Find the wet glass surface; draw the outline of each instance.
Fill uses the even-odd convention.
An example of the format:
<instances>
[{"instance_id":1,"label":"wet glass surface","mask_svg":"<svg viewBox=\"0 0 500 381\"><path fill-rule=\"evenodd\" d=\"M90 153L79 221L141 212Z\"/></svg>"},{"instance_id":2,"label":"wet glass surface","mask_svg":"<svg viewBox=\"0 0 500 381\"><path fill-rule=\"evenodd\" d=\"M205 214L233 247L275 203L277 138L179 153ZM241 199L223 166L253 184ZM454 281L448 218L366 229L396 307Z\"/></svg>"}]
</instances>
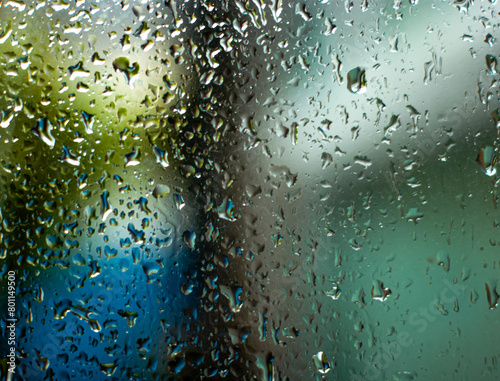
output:
<instances>
[{"instance_id":1,"label":"wet glass surface","mask_svg":"<svg viewBox=\"0 0 500 381\"><path fill-rule=\"evenodd\" d=\"M15 351L16 367L5 356L1 368L2 379L13 380L408 380L494 380L498 378L497 312L499 293L499 234L497 161L499 116L498 32L500 7L496 1L284 1L280 0L188 1L8 1L0 3L0 255L2 352Z\"/></svg>"}]
</instances>

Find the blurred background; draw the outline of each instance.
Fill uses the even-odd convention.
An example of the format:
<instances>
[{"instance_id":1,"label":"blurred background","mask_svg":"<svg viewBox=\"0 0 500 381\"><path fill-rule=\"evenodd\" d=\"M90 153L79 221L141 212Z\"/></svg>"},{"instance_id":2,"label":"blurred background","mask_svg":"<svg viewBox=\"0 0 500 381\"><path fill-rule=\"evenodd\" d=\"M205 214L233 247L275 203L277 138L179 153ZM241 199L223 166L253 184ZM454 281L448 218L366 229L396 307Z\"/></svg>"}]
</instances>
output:
<instances>
[{"instance_id":1,"label":"blurred background","mask_svg":"<svg viewBox=\"0 0 500 381\"><path fill-rule=\"evenodd\" d=\"M497 50L499 6L495 1L302 1L169 1L162 2L6 1L0 5L0 87L1 285L2 317L7 317L7 271L16 271L17 363L15 376L7 375L7 358L2 361L2 378L8 380L218 380L498 380L497 315L499 270L496 161L499 117ZM7 322L2 318L1 331L7 337Z\"/></svg>"}]
</instances>

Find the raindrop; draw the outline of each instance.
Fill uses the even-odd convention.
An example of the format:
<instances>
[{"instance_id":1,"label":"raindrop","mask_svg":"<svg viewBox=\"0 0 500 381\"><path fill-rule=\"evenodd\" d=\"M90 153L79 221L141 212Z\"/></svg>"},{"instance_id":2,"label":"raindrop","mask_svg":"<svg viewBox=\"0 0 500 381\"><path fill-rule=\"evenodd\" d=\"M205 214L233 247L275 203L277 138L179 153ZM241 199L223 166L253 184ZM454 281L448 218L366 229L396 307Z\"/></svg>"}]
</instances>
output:
<instances>
[{"instance_id":1,"label":"raindrop","mask_svg":"<svg viewBox=\"0 0 500 381\"><path fill-rule=\"evenodd\" d=\"M35 126L32 130L32 132L44 142L52 148L55 144L55 139L52 135L52 133L53 127L49 120L45 117L38 120Z\"/></svg>"},{"instance_id":2,"label":"raindrop","mask_svg":"<svg viewBox=\"0 0 500 381\"><path fill-rule=\"evenodd\" d=\"M129 60L125 57L119 57L114 60L112 64L115 71L123 73L126 79L127 84L129 84L133 89L133 84L135 80L135 77L137 77L139 72L139 64L136 62L131 65Z\"/></svg>"},{"instance_id":3,"label":"raindrop","mask_svg":"<svg viewBox=\"0 0 500 381\"><path fill-rule=\"evenodd\" d=\"M169 193L170 193L170 189L168 185L160 184L156 185L153 192L153 196L156 198L161 198L165 196Z\"/></svg>"},{"instance_id":4,"label":"raindrop","mask_svg":"<svg viewBox=\"0 0 500 381\"><path fill-rule=\"evenodd\" d=\"M319 352L313 356L314 363L319 373L324 374L328 373L331 369L330 365L324 353L324 352L321 351Z\"/></svg>"},{"instance_id":5,"label":"raindrop","mask_svg":"<svg viewBox=\"0 0 500 381\"><path fill-rule=\"evenodd\" d=\"M348 72L347 77L347 87L349 91L353 93L360 94L366 92L366 77L365 70L359 67L357 67Z\"/></svg>"},{"instance_id":6,"label":"raindrop","mask_svg":"<svg viewBox=\"0 0 500 381\"><path fill-rule=\"evenodd\" d=\"M190 231L185 231L183 234L183 239L185 244L192 250L196 249L195 248L196 235L194 232Z\"/></svg>"},{"instance_id":7,"label":"raindrop","mask_svg":"<svg viewBox=\"0 0 500 381\"><path fill-rule=\"evenodd\" d=\"M100 210L101 220L104 221L106 220L108 216L112 211L112 207L109 201L109 192L110 191L106 190L102 192L101 197L101 206Z\"/></svg>"},{"instance_id":8,"label":"raindrop","mask_svg":"<svg viewBox=\"0 0 500 381\"><path fill-rule=\"evenodd\" d=\"M89 114L84 111L82 111L81 114L81 119L85 127L85 130L87 134L91 134L93 133L94 115Z\"/></svg>"},{"instance_id":9,"label":"raindrop","mask_svg":"<svg viewBox=\"0 0 500 381\"><path fill-rule=\"evenodd\" d=\"M80 61L75 65L68 68L70 76L68 79L73 80L77 78L85 78L90 76L90 71L86 70L83 66L83 61Z\"/></svg>"}]
</instances>

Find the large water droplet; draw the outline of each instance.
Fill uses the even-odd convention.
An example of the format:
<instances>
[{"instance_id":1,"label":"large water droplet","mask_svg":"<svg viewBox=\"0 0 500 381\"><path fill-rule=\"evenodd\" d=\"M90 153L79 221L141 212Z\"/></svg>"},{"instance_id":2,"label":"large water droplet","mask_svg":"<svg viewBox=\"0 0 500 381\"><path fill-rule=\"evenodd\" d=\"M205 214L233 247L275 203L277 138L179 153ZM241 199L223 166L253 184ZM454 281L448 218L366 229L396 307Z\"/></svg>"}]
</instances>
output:
<instances>
[{"instance_id":1,"label":"large water droplet","mask_svg":"<svg viewBox=\"0 0 500 381\"><path fill-rule=\"evenodd\" d=\"M366 92L366 81L365 70L359 67L357 67L348 72L347 77L347 87L349 91L353 93L360 94Z\"/></svg>"}]
</instances>

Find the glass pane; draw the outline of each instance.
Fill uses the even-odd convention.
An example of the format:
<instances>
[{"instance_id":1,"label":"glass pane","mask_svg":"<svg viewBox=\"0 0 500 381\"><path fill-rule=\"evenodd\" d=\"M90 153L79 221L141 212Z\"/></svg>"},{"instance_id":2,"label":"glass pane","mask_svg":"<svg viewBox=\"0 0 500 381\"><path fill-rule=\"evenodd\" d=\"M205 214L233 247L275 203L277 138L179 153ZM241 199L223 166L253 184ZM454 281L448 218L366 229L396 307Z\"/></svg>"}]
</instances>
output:
<instances>
[{"instance_id":1,"label":"glass pane","mask_svg":"<svg viewBox=\"0 0 500 381\"><path fill-rule=\"evenodd\" d=\"M317 1L285 2L280 0L190 1L25 1L0 3L0 96L1 275L3 378L10 380L196 380L200 379L343 380L496 379L498 352L493 331L499 296L498 273L497 161L499 114L497 47L498 5L495 1Z\"/></svg>"}]
</instances>

